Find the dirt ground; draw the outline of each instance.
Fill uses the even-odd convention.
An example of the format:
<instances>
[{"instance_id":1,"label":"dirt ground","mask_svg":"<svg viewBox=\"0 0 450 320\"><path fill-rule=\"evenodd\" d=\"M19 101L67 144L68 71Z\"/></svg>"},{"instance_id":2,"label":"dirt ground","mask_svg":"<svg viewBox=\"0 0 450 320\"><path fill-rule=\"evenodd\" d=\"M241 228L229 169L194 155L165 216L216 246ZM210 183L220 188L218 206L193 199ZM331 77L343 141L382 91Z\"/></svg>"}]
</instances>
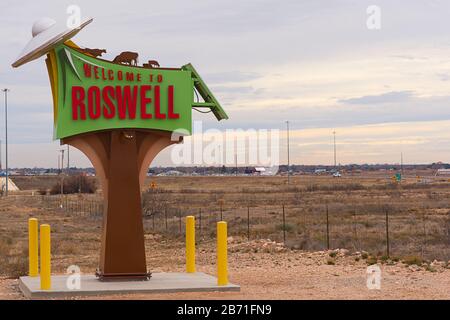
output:
<instances>
[{"instance_id":1,"label":"dirt ground","mask_svg":"<svg viewBox=\"0 0 450 320\"><path fill-rule=\"evenodd\" d=\"M382 265L381 290L369 290L366 285L367 277L366 272L367 264L363 261L356 262L353 256L338 256L335 265L327 265L328 252L300 252L260 253L231 253L229 259L230 282L241 285L241 292L219 293L188 293L117 295L93 297L87 299L450 299L450 270L444 268L434 272L427 271L423 268L412 268L401 263L393 265ZM183 249L174 249L158 250L149 256L149 265L153 265L152 272L163 271L183 271ZM0 279L0 299L24 299L18 288L17 279ZM214 274L216 269L213 262L214 256L213 251L200 246L200 252L198 258L198 271Z\"/></svg>"},{"instance_id":2,"label":"dirt ground","mask_svg":"<svg viewBox=\"0 0 450 320\"><path fill-rule=\"evenodd\" d=\"M230 205L241 206L239 195L235 191L244 190L245 198L254 193L260 200L274 195L273 189L284 188L281 194L289 196L290 205L304 204L303 211L298 213L292 209L289 218L298 229L290 230L288 236L295 238L302 235L303 230L317 228L315 220L317 212L311 209L324 197L341 205L354 197L359 203L364 202L374 194L387 201L408 205L397 218L398 234L394 234L394 241L403 246L401 235L412 241L416 228L400 229L403 224L414 222L417 214L410 214L408 210L428 210L425 238L420 240L425 244L429 258L422 257L415 251L412 257L388 257L353 246L343 249L336 240L338 233L358 231L358 239L372 236L374 242L384 240L376 237L384 228L384 215L371 207L354 207L378 223L357 224L357 229L334 229L334 250L308 249L282 245L279 230L274 228L274 217L270 211L263 217L266 208L258 207L261 226L272 225L270 232L254 231L249 242L241 228L233 228L239 217L230 216L229 261L229 281L241 285L241 293L187 293L102 296L88 299L450 299L450 263L440 248L449 250L448 226L442 223L448 220L450 187L443 181L437 181L436 185L396 190L377 187L390 182L380 177L358 181L374 189L363 189L346 180L338 183L351 183L350 187L331 189L306 190L286 189L278 177L265 180L251 180L252 178L235 178L228 186L238 182L240 186L224 190L223 178L212 178L178 179L171 177L157 179L158 185L178 192L163 194L173 206L198 201L197 196L204 196L207 200L216 194L203 191L217 189L218 199L226 197L229 211L237 211ZM18 288L17 276L27 273L27 218L36 217L42 223L49 223L52 227L52 273L63 274L67 267L74 264L78 265L83 273L94 273L99 257L101 226L101 217L75 214L49 207L47 202L38 201L32 196L11 196L0 200L0 299L24 299ZM182 235L171 235L153 227L151 218L146 217L144 221L148 269L153 272L182 272L184 268L184 244ZM215 275L215 239L207 230L197 238L197 270ZM369 264L378 264L381 268L381 290L367 288L367 268ZM312 185L328 185L323 178L309 177L309 182L299 178L297 185L298 189ZM336 206L335 221L345 216L346 207L338 212ZM267 240L275 229L277 237ZM178 230L177 218L173 223L174 230ZM296 199L296 192L301 192L300 200ZM297 224L309 216L305 224ZM317 242L323 243L323 238L317 238ZM434 233L439 233L440 237L432 237ZM417 206L426 202L426 207ZM302 215L297 222L297 214ZM350 222L355 217L349 215ZM321 228L316 233L323 233Z\"/></svg>"}]
</instances>

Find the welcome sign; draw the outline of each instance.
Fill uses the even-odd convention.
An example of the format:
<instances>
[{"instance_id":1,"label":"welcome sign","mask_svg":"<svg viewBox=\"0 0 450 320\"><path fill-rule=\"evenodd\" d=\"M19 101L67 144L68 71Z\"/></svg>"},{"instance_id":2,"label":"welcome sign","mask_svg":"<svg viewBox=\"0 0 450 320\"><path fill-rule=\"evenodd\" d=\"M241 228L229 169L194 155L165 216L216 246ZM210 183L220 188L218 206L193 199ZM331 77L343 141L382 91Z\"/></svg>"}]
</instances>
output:
<instances>
[{"instance_id":1,"label":"welcome sign","mask_svg":"<svg viewBox=\"0 0 450 320\"><path fill-rule=\"evenodd\" d=\"M17 60L12 65L18 67L47 54L46 62L52 91L54 111L54 139L60 139L62 144L68 144L80 150L90 159L102 184L103 208L102 241L99 267L96 273L100 280L115 279L148 280L152 274L147 270L141 200L141 193L150 164L161 150L182 140L172 139L171 132L187 135L191 134L192 110L212 112L219 121L229 117L191 64L178 68L160 68L158 61L150 60L142 66L137 65L138 53L123 51L112 61L97 58L105 49L80 48L69 40L94 19L90 19L75 27L59 26L53 19L43 18L34 23L32 29L33 37Z\"/></svg>"},{"instance_id":2,"label":"welcome sign","mask_svg":"<svg viewBox=\"0 0 450 320\"><path fill-rule=\"evenodd\" d=\"M132 67L113 63L86 55L67 45L63 44L57 47L50 53L47 61L54 100L54 138L59 139L87 132L118 128L131 128L154 129L169 131L182 130L191 134L191 112L193 100L193 87L192 71L181 68L162 68L148 69L141 67Z\"/></svg>"}]
</instances>

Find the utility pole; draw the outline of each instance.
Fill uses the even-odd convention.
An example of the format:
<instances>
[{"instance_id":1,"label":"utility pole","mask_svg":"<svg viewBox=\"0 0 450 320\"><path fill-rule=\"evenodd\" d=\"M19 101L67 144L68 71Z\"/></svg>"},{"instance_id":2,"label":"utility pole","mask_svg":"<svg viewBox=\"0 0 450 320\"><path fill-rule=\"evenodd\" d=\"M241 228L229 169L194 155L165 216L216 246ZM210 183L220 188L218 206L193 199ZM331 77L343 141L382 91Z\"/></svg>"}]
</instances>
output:
<instances>
[{"instance_id":1,"label":"utility pole","mask_svg":"<svg viewBox=\"0 0 450 320\"><path fill-rule=\"evenodd\" d=\"M2 155L1 152L2 154L1 143L1 139L0 141L0 172L2 169Z\"/></svg>"},{"instance_id":2,"label":"utility pole","mask_svg":"<svg viewBox=\"0 0 450 320\"><path fill-rule=\"evenodd\" d=\"M67 174L69 174L70 166L70 156L69 152L70 148L69 150L69 145L67 145Z\"/></svg>"},{"instance_id":3,"label":"utility pole","mask_svg":"<svg viewBox=\"0 0 450 320\"><path fill-rule=\"evenodd\" d=\"M63 173L64 165L64 154L65 150L63 149L60 150L61 154L61 173Z\"/></svg>"},{"instance_id":4,"label":"utility pole","mask_svg":"<svg viewBox=\"0 0 450 320\"><path fill-rule=\"evenodd\" d=\"M235 152L235 176L239 175L238 174L238 170L237 155L237 149Z\"/></svg>"},{"instance_id":5,"label":"utility pole","mask_svg":"<svg viewBox=\"0 0 450 320\"><path fill-rule=\"evenodd\" d=\"M401 151L401 173L403 176L403 154Z\"/></svg>"},{"instance_id":6,"label":"utility pole","mask_svg":"<svg viewBox=\"0 0 450 320\"><path fill-rule=\"evenodd\" d=\"M337 164L336 149L336 131L333 131L334 141L334 167L336 171L337 168Z\"/></svg>"},{"instance_id":7,"label":"utility pole","mask_svg":"<svg viewBox=\"0 0 450 320\"><path fill-rule=\"evenodd\" d=\"M6 179L5 186L5 196L8 196L8 182L9 178L8 165L8 134L7 127L8 119L7 114L8 104L7 95L10 90L6 88L2 90L5 94L5 174L6 172L5 179Z\"/></svg>"},{"instance_id":8,"label":"utility pole","mask_svg":"<svg viewBox=\"0 0 450 320\"><path fill-rule=\"evenodd\" d=\"M64 149L62 149L60 150L61 154L61 169L60 174L61 172L61 183L60 181L61 187L61 203L60 207L63 208L63 204L64 186L64 175L63 171L64 165ZM58 158L59 160L59 157Z\"/></svg>"},{"instance_id":9,"label":"utility pole","mask_svg":"<svg viewBox=\"0 0 450 320\"><path fill-rule=\"evenodd\" d=\"M286 121L287 131L287 182L289 185L290 181L290 144L289 125L289 121Z\"/></svg>"}]
</instances>

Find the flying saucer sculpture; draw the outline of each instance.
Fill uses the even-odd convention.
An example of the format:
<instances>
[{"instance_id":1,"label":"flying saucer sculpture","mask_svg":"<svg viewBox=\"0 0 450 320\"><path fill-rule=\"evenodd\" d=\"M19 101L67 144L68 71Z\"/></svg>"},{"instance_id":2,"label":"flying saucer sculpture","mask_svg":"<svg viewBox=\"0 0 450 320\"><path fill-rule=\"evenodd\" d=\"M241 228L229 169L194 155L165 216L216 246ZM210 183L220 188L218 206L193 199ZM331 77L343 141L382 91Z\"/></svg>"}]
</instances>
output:
<instances>
[{"instance_id":1,"label":"flying saucer sculpture","mask_svg":"<svg viewBox=\"0 0 450 320\"><path fill-rule=\"evenodd\" d=\"M102 239L99 268L97 274L101 280L116 279L149 279L151 273L147 270L142 218L141 192L150 163L161 150L170 145L182 141L182 136L191 134L193 108L210 109L218 120L227 119L227 115L192 65L188 64L178 68L162 68L156 61L150 60L145 67L135 66L136 63L121 64L128 59L116 59L117 64L96 57L103 52L82 49L69 40L94 19L88 19L75 28L60 26L52 19L44 18L34 24L32 30L33 37L12 66L17 67L45 55L53 95L54 117L54 139L60 139L61 144L69 144L81 150L91 161L101 182L104 205ZM194 102L194 89L204 100ZM171 138L175 131L180 138L176 139ZM137 61L136 55L131 55L132 60Z\"/></svg>"},{"instance_id":2,"label":"flying saucer sculpture","mask_svg":"<svg viewBox=\"0 0 450 320\"><path fill-rule=\"evenodd\" d=\"M34 23L32 30L32 35L33 37L25 47L17 59L12 65L14 67L18 67L26 63L34 60L48 53L54 47L65 42L77 34L83 28L93 21L93 17L81 23L78 27L70 28L63 25L57 24L55 20L48 18L42 18Z\"/></svg>"}]
</instances>

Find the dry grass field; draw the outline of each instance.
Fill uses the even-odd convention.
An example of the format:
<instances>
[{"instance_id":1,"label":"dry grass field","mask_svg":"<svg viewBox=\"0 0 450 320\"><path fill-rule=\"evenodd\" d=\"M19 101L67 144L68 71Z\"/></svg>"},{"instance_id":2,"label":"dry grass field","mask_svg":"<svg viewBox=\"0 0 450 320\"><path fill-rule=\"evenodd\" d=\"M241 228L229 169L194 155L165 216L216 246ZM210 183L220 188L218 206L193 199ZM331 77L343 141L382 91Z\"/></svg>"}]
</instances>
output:
<instances>
[{"instance_id":1,"label":"dry grass field","mask_svg":"<svg viewBox=\"0 0 450 320\"><path fill-rule=\"evenodd\" d=\"M249 299L253 298L278 299L341 298L345 299L392 298L450 298L450 182L445 178L430 177L431 172L406 172L406 179L399 184L392 182L388 174L345 175L340 178L325 176L294 176L289 185L284 177L148 177L143 198L148 268L152 271L182 271L184 267L183 248L184 215L195 215L197 219L198 270L214 274L215 265L215 223L221 217L229 223L230 280L242 285L242 293L217 293L152 295L123 297L115 296L109 298L212 298ZM27 218L34 217L52 226L52 273L64 273L68 265L77 264L84 273L93 273L97 266L101 228L101 194L90 195L50 196L42 196L32 190L49 189L58 179L54 177L18 177L13 180L23 191L0 200L0 299L21 298L16 278L27 271ZM366 285L366 266L375 263L381 264L383 272L382 290L367 290ZM387 255L386 216L389 222L389 256ZM328 212L328 241L327 236L327 208Z\"/></svg>"}]
</instances>

